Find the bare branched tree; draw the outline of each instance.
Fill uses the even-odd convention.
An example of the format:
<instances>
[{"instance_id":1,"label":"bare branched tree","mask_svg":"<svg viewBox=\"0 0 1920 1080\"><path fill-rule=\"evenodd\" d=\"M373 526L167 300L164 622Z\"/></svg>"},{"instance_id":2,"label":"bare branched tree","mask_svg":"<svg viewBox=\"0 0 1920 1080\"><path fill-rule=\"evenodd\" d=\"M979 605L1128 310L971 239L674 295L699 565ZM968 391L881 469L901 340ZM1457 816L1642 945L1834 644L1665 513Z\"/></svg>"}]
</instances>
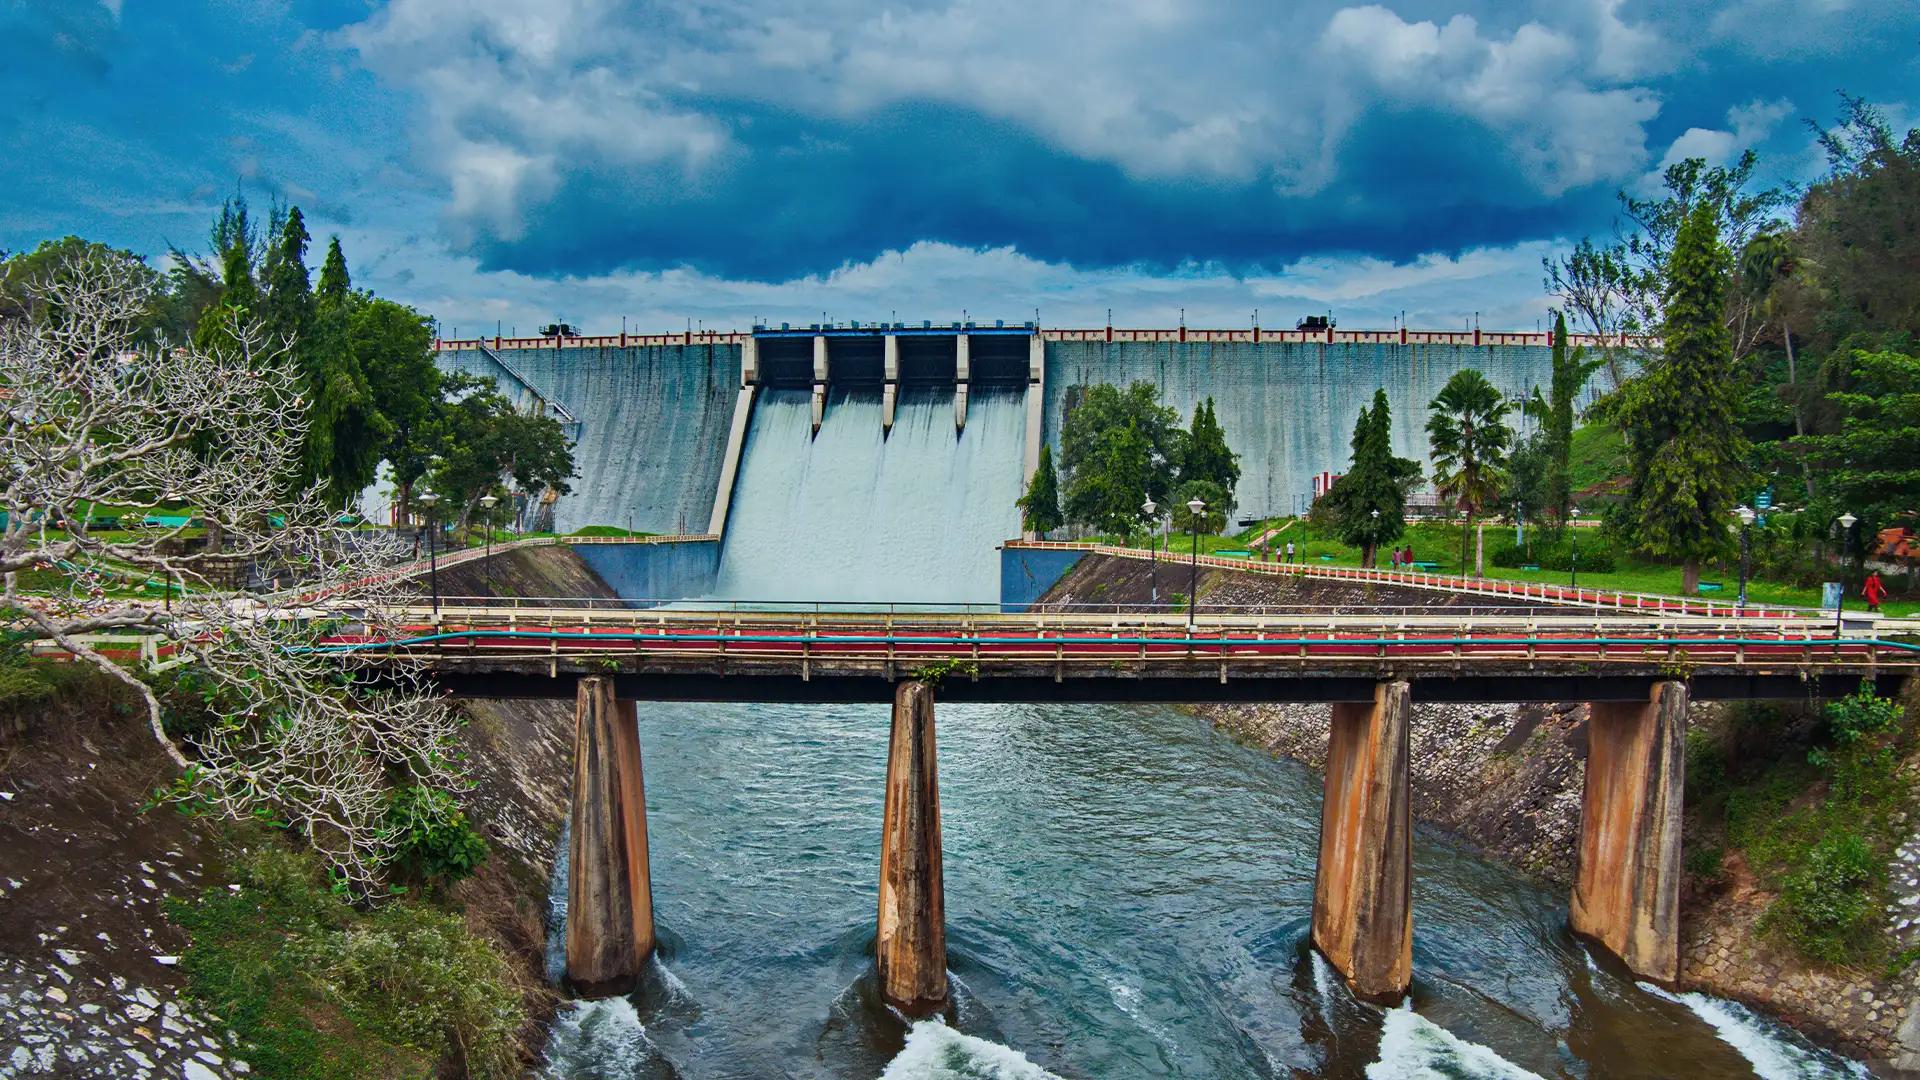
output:
<instances>
[{"instance_id":1,"label":"bare branched tree","mask_svg":"<svg viewBox=\"0 0 1920 1080\"><path fill-rule=\"evenodd\" d=\"M332 620L345 616L385 634L408 586L391 573L399 547L344 526L314 491L289 494L307 421L289 341L272 341L240 311L227 311L218 346L158 348L139 334L152 301L151 277L108 259L88 259L37 282L37 315L0 321L0 458L5 464L0 553L5 623L16 636L56 644L132 688L143 699L154 738L183 772L163 796L229 818L269 818L299 830L353 888L369 887L394 846L387 795L397 782L456 788L465 781L454 750L456 719L409 671L373 683L354 678L352 658L313 647ZM178 663L173 674L204 701L212 720L169 733L160 693L112 655L115 637L145 637ZM194 551L194 527L223 535L222 552ZM248 576L287 586L267 595L237 588ZM119 529L96 527L117 513Z\"/></svg>"}]
</instances>

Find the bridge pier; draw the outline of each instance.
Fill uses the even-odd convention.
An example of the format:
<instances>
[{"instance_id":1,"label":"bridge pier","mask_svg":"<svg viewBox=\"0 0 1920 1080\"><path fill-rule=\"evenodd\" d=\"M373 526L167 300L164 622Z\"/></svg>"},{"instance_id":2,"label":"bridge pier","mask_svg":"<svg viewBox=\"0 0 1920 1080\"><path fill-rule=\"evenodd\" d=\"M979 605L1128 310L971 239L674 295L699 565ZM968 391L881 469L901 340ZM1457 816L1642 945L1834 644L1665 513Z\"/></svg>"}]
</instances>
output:
<instances>
[{"instance_id":1,"label":"bridge pier","mask_svg":"<svg viewBox=\"0 0 1920 1080\"><path fill-rule=\"evenodd\" d=\"M875 964L885 1001L910 1016L926 1016L942 1011L948 1002L940 818L935 746L934 692L928 683L910 679L897 685L893 708L886 784Z\"/></svg>"},{"instance_id":2,"label":"bridge pier","mask_svg":"<svg viewBox=\"0 0 1920 1080\"><path fill-rule=\"evenodd\" d=\"M1375 1001L1395 1001L1407 992L1411 975L1411 833L1408 725L1410 713L1410 686L1405 680L1377 684L1373 701L1333 704L1312 921L1312 940L1358 996Z\"/></svg>"},{"instance_id":3,"label":"bridge pier","mask_svg":"<svg viewBox=\"0 0 1920 1080\"><path fill-rule=\"evenodd\" d=\"M1591 703L1578 870L1569 909L1572 930L1606 948L1638 975L1669 983L1677 978L1684 752L1689 694L1686 685L1675 680L1656 683L1647 702L1599 702Z\"/></svg>"},{"instance_id":4,"label":"bridge pier","mask_svg":"<svg viewBox=\"0 0 1920 1080\"><path fill-rule=\"evenodd\" d=\"M655 945L641 756L634 703L616 699L612 678L595 676L579 679L576 694L575 768L572 807L566 947L567 980L586 995L602 996L630 991Z\"/></svg>"}]
</instances>

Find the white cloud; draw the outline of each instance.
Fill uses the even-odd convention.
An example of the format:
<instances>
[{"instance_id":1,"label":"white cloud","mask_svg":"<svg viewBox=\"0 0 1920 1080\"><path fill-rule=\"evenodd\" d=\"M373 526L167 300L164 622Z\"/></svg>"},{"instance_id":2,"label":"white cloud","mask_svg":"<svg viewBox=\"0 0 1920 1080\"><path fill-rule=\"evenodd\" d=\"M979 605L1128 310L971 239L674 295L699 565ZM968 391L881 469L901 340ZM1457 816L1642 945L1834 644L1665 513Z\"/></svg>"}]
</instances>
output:
<instances>
[{"instance_id":1,"label":"white cloud","mask_svg":"<svg viewBox=\"0 0 1920 1080\"><path fill-rule=\"evenodd\" d=\"M100 0L101 5L105 8L111 17L116 20L121 18L123 7L123 0Z\"/></svg>"},{"instance_id":2,"label":"white cloud","mask_svg":"<svg viewBox=\"0 0 1920 1080\"><path fill-rule=\"evenodd\" d=\"M1658 114L1659 100L1649 89L1599 88L1585 80L1586 59L1580 45L1567 35L1536 22L1525 23L1506 38L1483 35L1473 17L1458 14L1443 24L1407 21L1386 7L1372 5L1342 9L1331 18L1321 42L1327 52L1369 76L1374 86L1402 105L1445 104L1505 136L1520 166L1543 194L1556 195L1569 189L1630 174L1646 157L1644 124Z\"/></svg>"},{"instance_id":3,"label":"white cloud","mask_svg":"<svg viewBox=\"0 0 1920 1080\"><path fill-rule=\"evenodd\" d=\"M1334 10L1326 0L1280 10L1257 0L1115 0L1094 10L1070 0L948 0L884 7L857 0L709 0L673 6L638 5L631 0L389 0L375 15L337 35L375 74L416 91L425 111L418 146L429 166L460 185L468 225L491 230L543 188L524 170L475 170L470 165L507 151L564 164L583 154L628 165L678 169L689 185L743 153L742 112L770 107L806 119L856 123L880 109L912 102L951 106L1001 120L1081 159L1110 163L1138 179L1228 184L1264 183L1290 195L1314 195L1332 181L1342 135L1378 96L1454 110L1506 138L1525 175L1544 195L1633 173L1645 165L1643 125L1659 107L1651 91L1616 82L1653 67L1651 33L1618 17L1619 0L1595 0L1564 29L1530 22L1506 35L1485 33L1471 16L1415 23L1380 5ZM1351 86L1356 68L1373 89Z\"/></svg>"},{"instance_id":4,"label":"white cloud","mask_svg":"<svg viewBox=\"0 0 1920 1080\"><path fill-rule=\"evenodd\" d=\"M1642 194L1654 195L1662 189L1664 172L1670 166L1691 158L1702 158L1710 165L1724 165L1733 162L1743 153L1766 139L1781 121L1793 112L1793 104L1786 100L1765 101L1757 100L1728 109L1725 128L1689 128L1674 139L1653 169L1642 176L1636 186Z\"/></svg>"}]
</instances>

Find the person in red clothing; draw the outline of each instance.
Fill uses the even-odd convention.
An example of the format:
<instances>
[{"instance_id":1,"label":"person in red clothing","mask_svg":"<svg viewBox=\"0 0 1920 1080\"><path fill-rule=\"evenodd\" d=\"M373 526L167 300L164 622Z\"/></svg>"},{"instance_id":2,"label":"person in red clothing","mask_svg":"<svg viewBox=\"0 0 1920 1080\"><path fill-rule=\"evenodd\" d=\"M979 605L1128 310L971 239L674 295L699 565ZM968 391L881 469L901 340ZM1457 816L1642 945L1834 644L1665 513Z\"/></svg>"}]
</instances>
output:
<instances>
[{"instance_id":1,"label":"person in red clothing","mask_svg":"<svg viewBox=\"0 0 1920 1080\"><path fill-rule=\"evenodd\" d=\"M1863 585L1863 595L1870 611L1878 612L1881 604L1887 594L1887 590L1877 572L1870 572Z\"/></svg>"}]
</instances>

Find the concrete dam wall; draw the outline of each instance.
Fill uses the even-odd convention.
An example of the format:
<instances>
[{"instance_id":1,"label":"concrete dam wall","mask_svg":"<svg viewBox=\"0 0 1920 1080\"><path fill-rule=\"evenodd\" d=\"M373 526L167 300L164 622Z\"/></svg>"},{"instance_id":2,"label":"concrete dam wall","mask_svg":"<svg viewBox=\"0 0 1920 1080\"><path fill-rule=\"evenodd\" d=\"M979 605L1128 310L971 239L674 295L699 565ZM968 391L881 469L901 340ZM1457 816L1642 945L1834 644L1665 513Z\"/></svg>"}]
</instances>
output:
<instances>
[{"instance_id":1,"label":"concrete dam wall","mask_svg":"<svg viewBox=\"0 0 1920 1080\"><path fill-rule=\"evenodd\" d=\"M752 520L758 541L772 541L782 519L794 525L782 549L792 555L814 523L868 560L906 554L878 549L858 523L914 513L913 481L894 476L907 462L942 492L940 520L1010 535L1017 519L1012 507L1041 439L1057 447L1063 418L1086 385L1147 380L1186 421L1199 401L1212 396L1230 446L1242 456L1237 518L1304 512L1317 472L1344 470L1353 422L1379 386L1390 395L1397 452L1425 462L1427 404L1455 371L1474 366L1512 396L1550 381L1550 348L1545 334L1269 332L1263 339L1244 331L1034 331L1018 327L970 329L833 328L743 334L443 342L441 366L491 377L516 403L559 417L574 437L580 474L555 509L560 532L600 523L662 533L701 533L730 521ZM952 419L953 439L930 440L941 413ZM913 450L886 454L901 429L909 432ZM732 502L712 521L723 476ZM874 438L851 439L845 426L874 426ZM825 435L836 448L826 458L810 447ZM962 484L953 471L995 473ZM1024 402L1017 415L1005 405L1008 394ZM992 418L976 432L967 416Z\"/></svg>"}]
</instances>

